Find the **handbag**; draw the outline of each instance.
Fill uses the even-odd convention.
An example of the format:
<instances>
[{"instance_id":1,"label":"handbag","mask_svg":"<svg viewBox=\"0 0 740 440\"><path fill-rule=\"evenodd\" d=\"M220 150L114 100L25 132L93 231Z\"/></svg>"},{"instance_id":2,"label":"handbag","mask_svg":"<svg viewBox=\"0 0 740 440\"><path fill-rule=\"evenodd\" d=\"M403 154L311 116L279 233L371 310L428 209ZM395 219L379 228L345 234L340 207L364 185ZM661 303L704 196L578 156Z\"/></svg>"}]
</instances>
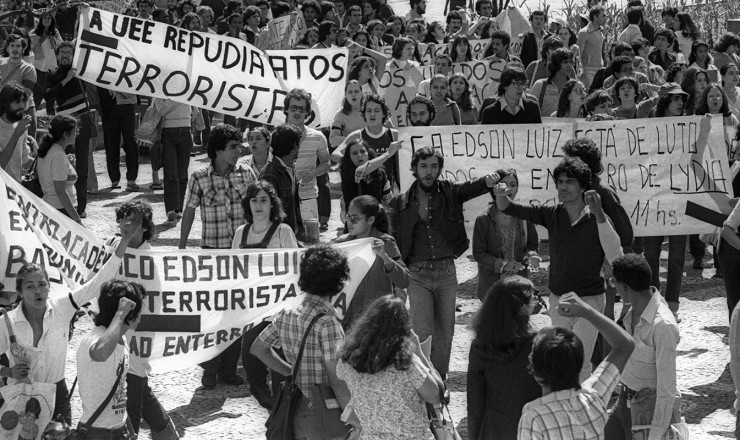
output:
<instances>
[{"instance_id":1,"label":"handbag","mask_svg":"<svg viewBox=\"0 0 740 440\"><path fill-rule=\"evenodd\" d=\"M441 405L439 409L430 404L427 404L427 408L430 424L430 429L435 440L462 440L454 425L447 403L449 400L445 396L445 389L440 387L440 399ZM445 418L444 413L446 409L449 421Z\"/></svg>"},{"instance_id":2,"label":"handbag","mask_svg":"<svg viewBox=\"0 0 740 440\"><path fill-rule=\"evenodd\" d=\"M22 177L21 184L29 191L38 197L43 199L43 192L38 175L37 164L39 158L35 158L28 172Z\"/></svg>"},{"instance_id":3,"label":"handbag","mask_svg":"<svg viewBox=\"0 0 740 440\"><path fill-rule=\"evenodd\" d=\"M124 368L123 360L118 366L117 371L117 377L111 390L105 399L88 420L86 423L80 422L75 430L60 417L58 420L51 421L44 430L43 440L84 440L87 436L88 430L102 413L105 408L111 401L117 390L123 374ZM124 437L129 440L135 440L137 437L132 428L131 422L127 418L126 423L127 434ZM78 379L76 377L69 394L68 403L71 399Z\"/></svg>"},{"instance_id":4,"label":"handbag","mask_svg":"<svg viewBox=\"0 0 740 440\"><path fill-rule=\"evenodd\" d=\"M293 415L298 403L298 399L302 398L302 393L295 382L300 366L307 338L312 328L321 316L326 314L322 312L314 317L307 328L304 334L296 361L291 374L280 386L270 415L265 424L267 429L266 436L266 440L294 440L293 423Z\"/></svg>"}]
</instances>

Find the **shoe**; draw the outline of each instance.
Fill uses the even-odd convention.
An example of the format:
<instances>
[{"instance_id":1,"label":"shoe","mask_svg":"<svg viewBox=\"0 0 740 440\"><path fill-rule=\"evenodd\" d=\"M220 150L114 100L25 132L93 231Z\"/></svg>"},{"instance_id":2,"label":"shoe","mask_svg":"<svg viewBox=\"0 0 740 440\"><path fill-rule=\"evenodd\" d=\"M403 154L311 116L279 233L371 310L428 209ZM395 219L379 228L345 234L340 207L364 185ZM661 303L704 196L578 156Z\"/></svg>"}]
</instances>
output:
<instances>
[{"instance_id":1,"label":"shoe","mask_svg":"<svg viewBox=\"0 0 740 440\"><path fill-rule=\"evenodd\" d=\"M201 382L202 386L208 389L214 389L217 383L217 374L212 372L206 371L204 370L203 376L201 380Z\"/></svg>"},{"instance_id":2,"label":"shoe","mask_svg":"<svg viewBox=\"0 0 740 440\"><path fill-rule=\"evenodd\" d=\"M78 214L80 218L83 218L81 219L87 218L87 215L85 211L83 211Z\"/></svg>"},{"instance_id":3,"label":"shoe","mask_svg":"<svg viewBox=\"0 0 740 440\"><path fill-rule=\"evenodd\" d=\"M246 382L245 381L242 377L235 373L231 374L223 375L219 374L218 376L218 380L224 383L231 385L236 385L234 386L242 385Z\"/></svg>"},{"instance_id":4,"label":"shoe","mask_svg":"<svg viewBox=\"0 0 740 440\"><path fill-rule=\"evenodd\" d=\"M176 211L176 219L182 219L182 213L180 211Z\"/></svg>"},{"instance_id":5,"label":"shoe","mask_svg":"<svg viewBox=\"0 0 740 440\"><path fill-rule=\"evenodd\" d=\"M120 188L120 182L118 181L112 181L111 186L112 189L116 189Z\"/></svg>"},{"instance_id":6,"label":"shoe","mask_svg":"<svg viewBox=\"0 0 740 440\"><path fill-rule=\"evenodd\" d=\"M90 189L86 192L90 195L97 195L101 194L101 191L98 189Z\"/></svg>"},{"instance_id":7,"label":"shoe","mask_svg":"<svg viewBox=\"0 0 740 440\"><path fill-rule=\"evenodd\" d=\"M704 268L704 267L702 259L694 259L692 266L693 269L699 270L703 270Z\"/></svg>"},{"instance_id":8,"label":"shoe","mask_svg":"<svg viewBox=\"0 0 740 440\"><path fill-rule=\"evenodd\" d=\"M149 188L154 191L159 190L163 190L163 184L160 182L153 182L153 183L149 185Z\"/></svg>"},{"instance_id":9,"label":"shoe","mask_svg":"<svg viewBox=\"0 0 740 440\"><path fill-rule=\"evenodd\" d=\"M177 213L173 210L167 212L167 220L171 222L176 220L177 218Z\"/></svg>"},{"instance_id":10,"label":"shoe","mask_svg":"<svg viewBox=\"0 0 740 440\"><path fill-rule=\"evenodd\" d=\"M669 301L667 303L676 320L677 323L681 323L681 319L678 314L679 306L679 302Z\"/></svg>"},{"instance_id":11,"label":"shoe","mask_svg":"<svg viewBox=\"0 0 740 440\"><path fill-rule=\"evenodd\" d=\"M138 184L137 185L134 181L130 181L127 183L126 190L130 192L135 192L140 190L140 188Z\"/></svg>"}]
</instances>

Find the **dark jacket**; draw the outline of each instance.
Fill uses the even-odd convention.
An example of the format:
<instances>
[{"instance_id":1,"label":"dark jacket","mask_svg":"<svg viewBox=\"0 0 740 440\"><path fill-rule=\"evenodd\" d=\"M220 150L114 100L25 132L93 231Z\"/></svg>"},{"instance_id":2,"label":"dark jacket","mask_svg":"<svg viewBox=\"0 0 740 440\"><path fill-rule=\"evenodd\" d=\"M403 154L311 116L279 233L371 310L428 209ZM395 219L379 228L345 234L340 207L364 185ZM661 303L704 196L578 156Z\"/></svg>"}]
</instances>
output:
<instances>
[{"instance_id":1,"label":"dark jacket","mask_svg":"<svg viewBox=\"0 0 740 440\"><path fill-rule=\"evenodd\" d=\"M298 187L297 182L294 184L289 171L277 158L273 158L265 167L259 178L272 184L281 200L286 216L284 223L288 224L297 236L302 226L302 220L300 212L300 201L297 195Z\"/></svg>"},{"instance_id":2,"label":"dark jacket","mask_svg":"<svg viewBox=\"0 0 740 440\"><path fill-rule=\"evenodd\" d=\"M501 265L505 258L503 252L497 217L498 208L492 204L476 218L473 234L473 256L478 265L478 285L477 292L479 299L483 300L488 290L501 276ZM538 234L533 223L518 219L521 231L520 242L523 246L515 250L515 257L517 262L521 262L527 252L538 252ZM528 277L528 269L519 274Z\"/></svg>"},{"instance_id":3,"label":"dark jacket","mask_svg":"<svg viewBox=\"0 0 740 440\"><path fill-rule=\"evenodd\" d=\"M662 57L660 53L657 49L653 49L648 56L649 61L661 67L667 72L669 68L672 64L676 62L677 58L675 54L668 52L665 53L665 57Z\"/></svg>"},{"instance_id":4,"label":"dark jacket","mask_svg":"<svg viewBox=\"0 0 740 440\"><path fill-rule=\"evenodd\" d=\"M47 71L45 86L44 97L46 101L52 103L56 102L57 107L55 111L62 113L80 115L86 113L89 109L85 87L82 81L76 77L74 78L65 85L62 82L71 68L71 66L58 66Z\"/></svg>"},{"instance_id":5,"label":"dark jacket","mask_svg":"<svg viewBox=\"0 0 740 440\"><path fill-rule=\"evenodd\" d=\"M521 51L519 56L524 66L529 66L530 63L537 60L539 56L539 51L537 41L534 32L526 32L524 36L522 43ZM543 40L553 35L549 32L544 30Z\"/></svg>"},{"instance_id":6,"label":"dark jacket","mask_svg":"<svg viewBox=\"0 0 740 440\"><path fill-rule=\"evenodd\" d=\"M446 238L456 257L461 255L469 248L469 241L465 230L462 203L491 191L486 186L484 178L462 183L455 183L445 180L438 180L434 190L441 199L441 209L431 209L431 219ZM415 195L419 183L415 181L405 193L394 197L390 203L393 228L403 261L407 259L411 250L414 227L416 223L420 218L418 213L413 207L412 199Z\"/></svg>"},{"instance_id":7,"label":"dark jacket","mask_svg":"<svg viewBox=\"0 0 740 440\"><path fill-rule=\"evenodd\" d=\"M503 97L487 107L482 111L480 116L481 124L537 124L542 123L540 108L538 100L525 93L522 97L523 108L515 116L502 108Z\"/></svg>"}]
</instances>

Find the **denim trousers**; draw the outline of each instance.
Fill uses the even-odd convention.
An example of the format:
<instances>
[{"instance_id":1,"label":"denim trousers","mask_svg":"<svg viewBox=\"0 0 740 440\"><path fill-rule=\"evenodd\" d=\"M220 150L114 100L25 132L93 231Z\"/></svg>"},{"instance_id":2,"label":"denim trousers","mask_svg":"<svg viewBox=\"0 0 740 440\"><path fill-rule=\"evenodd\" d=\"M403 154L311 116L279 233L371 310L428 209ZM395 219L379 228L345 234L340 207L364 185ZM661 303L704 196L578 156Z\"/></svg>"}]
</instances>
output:
<instances>
[{"instance_id":1,"label":"denim trousers","mask_svg":"<svg viewBox=\"0 0 740 440\"><path fill-rule=\"evenodd\" d=\"M320 223L326 223L330 219L331 213L331 195L329 187L329 177L328 173L316 177L319 192L317 201L318 203L318 214Z\"/></svg>"},{"instance_id":2,"label":"denim trousers","mask_svg":"<svg viewBox=\"0 0 740 440\"><path fill-rule=\"evenodd\" d=\"M181 212L183 208L184 200L188 179L188 170L190 159L190 154L193 147L192 137L189 125L188 127L166 128L162 129L161 141L163 149L163 174L164 192L165 212L176 211Z\"/></svg>"},{"instance_id":3,"label":"denim trousers","mask_svg":"<svg viewBox=\"0 0 740 440\"><path fill-rule=\"evenodd\" d=\"M668 237L667 283L664 296L666 301L678 303L680 294L686 254L687 235L674 235ZM664 236L652 236L648 237L644 237L644 255L649 264L652 271L652 280L651 285L660 290L660 277L659 275L661 247L664 240Z\"/></svg>"},{"instance_id":4,"label":"denim trousers","mask_svg":"<svg viewBox=\"0 0 740 440\"><path fill-rule=\"evenodd\" d=\"M141 377L130 373L126 375L127 391L127 397L126 408L128 416L135 432L139 432L142 419L146 421L153 433L159 432L165 429L169 422L169 416L156 397L148 384L148 377Z\"/></svg>"},{"instance_id":5,"label":"denim trousers","mask_svg":"<svg viewBox=\"0 0 740 440\"><path fill-rule=\"evenodd\" d=\"M726 288L727 302L730 318L733 311L740 299L740 251L731 245L722 237L719 247L718 257L723 270L724 283Z\"/></svg>"},{"instance_id":6,"label":"denim trousers","mask_svg":"<svg viewBox=\"0 0 740 440\"><path fill-rule=\"evenodd\" d=\"M327 427L332 426L330 421L324 419L321 415L324 414L315 409L307 397L301 396L298 400L293 416L293 427L295 440L340 440L344 437L338 437L327 434Z\"/></svg>"},{"instance_id":7,"label":"denim trousers","mask_svg":"<svg viewBox=\"0 0 740 440\"><path fill-rule=\"evenodd\" d=\"M77 207L78 213L85 212L87 200L87 188L90 143L92 124L92 113L88 112L77 117L78 121L78 132L75 143L74 152L76 163L75 167L77 174L77 179L75 185L77 200Z\"/></svg>"},{"instance_id":8,"label":"denim trousers","mask_svg":"<svg viewBox=\"0 0 740 440\"><path fill-rule=\"evenodd\" d=\"M103 130L106 155L106 161L108 172L111 182L121 181L120 162L121 139L123 144L123 149L126 156L126 181L137 181L139 164L138 149L135 138L136 120L134 104L125 104L123 105L116 105L111 115L105 118L104 123Z\"/></svg>"},{"instance_id":9,"label":"denim trousers","mask_svg":"<svg viewBox=\"0 0 740 440\"><path fill-rule=\"evenodd\" d=\"M448 372L455 322L456 291L458 286L454 261L449 259L448 264L434 268L427 266L423 263L409 265L410 279L408 291L412 320L412 326L422 343L432 335L431 350L431 361L436 370L444 377Z\"/></svg>"},{"instance_id":10,"label":"denim trousers","mask_svg":"<svg viewBox=\"0 0 740 440\"><path fill-rule=\"evenodd\" d=\"M237 364L242 352L242 338L240 337L232 342L224 351L215 357L207 361L200 364L200 365L205 371L205 373L216 374L223 376L233 376L237 374Z\"/></svg>"},{"instance_id":11,"label":"denim trousers","mask_svg":"<svg viewBox=\"0 0 740 440\"><path fill-rule=\"evenodd\" d=\"M562 327L570 330L578 336L582 343L584 352L583 364L579 379L581 383L591 375L591 360L594 348L599 332L592 324L583 318L578 318L564 317L559 314L557 306L561 297L552 293L549 298L550 302L549 311L553 327ZM605 305L605 294L579 297L586 303L592 307L600 313L603 313Z\"/></svg>"}]
</instances>

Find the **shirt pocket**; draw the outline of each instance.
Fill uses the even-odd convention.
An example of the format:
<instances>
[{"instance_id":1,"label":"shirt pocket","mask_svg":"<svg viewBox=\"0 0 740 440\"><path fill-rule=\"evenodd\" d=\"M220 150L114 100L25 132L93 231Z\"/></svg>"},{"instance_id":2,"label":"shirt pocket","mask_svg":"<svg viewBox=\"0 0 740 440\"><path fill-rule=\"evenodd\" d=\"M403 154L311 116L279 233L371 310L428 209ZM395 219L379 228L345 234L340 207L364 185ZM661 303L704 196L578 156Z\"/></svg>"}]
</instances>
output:
<instances>
[{"instance_id":1,"label":"shirt pocket","mask_svg":"<svg viewBox=\"0 0 740 440\"><path fill-rule=\"evenodd\" d=\"M238 200L240 200L240 201L245 198L247 194L248 184L244 181L237 181L239 182L234 182L232 188L233 192L238 196Z\"/></svg>"},{"instance_id":2,"label":"shirt pocket","mask_svg":"<svg viewBox=\"0 0 740 440\"><path fill-rule=\"evenodd\" d=\"M203 196L203 201L205 205L211 207L225 204L224 203L224 199L226 199L226 195L219 191L214 188L210 188L205 190Z\"/></svg>"}]
</instances>

